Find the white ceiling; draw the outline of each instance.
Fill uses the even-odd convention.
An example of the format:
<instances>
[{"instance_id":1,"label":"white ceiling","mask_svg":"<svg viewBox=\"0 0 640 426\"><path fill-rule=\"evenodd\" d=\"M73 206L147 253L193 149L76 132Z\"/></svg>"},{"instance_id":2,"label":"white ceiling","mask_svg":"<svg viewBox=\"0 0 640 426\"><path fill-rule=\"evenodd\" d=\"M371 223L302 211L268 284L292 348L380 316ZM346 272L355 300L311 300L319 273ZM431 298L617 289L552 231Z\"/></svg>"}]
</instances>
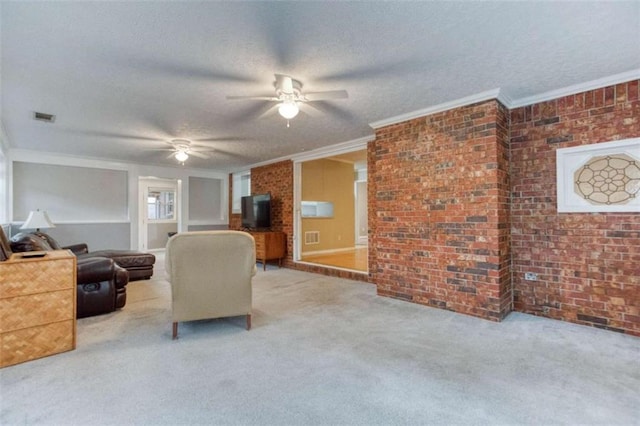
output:
<instances>
[{"instance_id":1,"label":"white ceiling","mask_svg":"<svg viewBox=\"0 0 640 426\"><path fill-rule=\"evenodd\" d=\"M167 147L166 141L177 138L205 141L216 150L209 161L191 157L187 166L230 171L250 165L372 135L372 123L499 88L500 92L514 101L640 69L640 1L603 2L159 2L1 2L1 119L10 149L36 150L155 165L177 165L165 152L153 150ZM273 95L274 73L288 74L302 81L307 91L347 90L350 98L319 103L325 114L313 118L301 112L287 129L285 120L276 114L263 118L258 117L270 106L261 101L228 101L226 95ZM52 124L34 121L33 111L55 114L58 119Z\"/></svg>"}]
</instances>

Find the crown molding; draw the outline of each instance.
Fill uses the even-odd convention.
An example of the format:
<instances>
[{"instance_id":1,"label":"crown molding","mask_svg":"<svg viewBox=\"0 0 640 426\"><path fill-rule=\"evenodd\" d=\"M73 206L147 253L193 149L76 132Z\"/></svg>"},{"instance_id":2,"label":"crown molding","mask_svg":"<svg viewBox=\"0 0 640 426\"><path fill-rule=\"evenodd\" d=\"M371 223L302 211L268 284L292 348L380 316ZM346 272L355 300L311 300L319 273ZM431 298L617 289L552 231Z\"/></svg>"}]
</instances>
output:
<instances>
[{"instance_id":1,"label":"crown molding","mask_svg":"<svg viewBox=\"0 0 640 426\"><path fill-rule=\"evenodd\" d=\"M366 148L368 142L375 140L375 135L371 135L344 142L292 155L277 158L253 164L230 172L231 173L241 173L251 169L289 160L295 162L305 161L333 156L364 149Z\"/></svg>"},{"instance_id":2,"label":"crown molding","mask_svg":"<svg viewBox=\"0 0 640 426\"><path fill-rule=\"evenodd\" d=\"M515 108L530 105L555 99L570 95L610 86L634 80L640 79L640 69L636 69L630 71L605 77L587 82L569 86L540 94L514 100L509 108Z\"/></svg>"},{"instance_id":3,"label":"crown molding","mask_svg":"<svg viewBox=\"0 0 640 426\"><path fill-rule=\"evenodd\" d=\"M636 69L630 71L562 88L536 95L513 100L504 90L498 88L433 106L370 123L370 126L375 129L430 115L436 113L492 99L496 99L509 109L520 107L563 97L569 95L614 85L626 82L633 80L640 79L640 69Z\"/></svg>"},{"instance_id":4,"label":"crown molding","mask_svg":"<svg viewBox=\"0 0 640 426\"><path fill-rule=\"evenodd\" d=\"M98 158L56 153L54 152L38 151L26 149L10 149L10 157L11 161L16 161L32 163L84 167L117 170L127 170L133 163L111 161Z\"/></svg>"},{"instance_id":5,"label":"crown molding","mask_svg":"<svg viewBox=\"0 0 640 426\"><path fill-rule=\"evenodd\" d=\"M161 165L148 165L131 162L116 161L104 159L49 152L20 149L10 149L8 158L12 162L18 161L22 162L53 165L83 167L112 170L126 171L132 175L150 177L159 172L168 179L175 178L183 178L184 176L203 177L207 177L225 179L228 177L228 173L224 171L208 169Z\"/></svg>"},{"instance_id":6,"label":"crown molding","mask_svg":"<svg viewBox=\"0 0 640 426\"><path fill-rule=\"evenodd\" d=\"M368 124L374 129L377 129L391 125L445 111L479 102L481 102L492 99L498 99L500 94L500 89L498 88L462 98L454 100L426 108L403 114L386 119L373 122ZM508 107L510 105L504 105Z\"/></svg>"},{"instance_id":7,"label":"crown molding","mask_svg":"<svg viewBox=\"0 0 640 426\"><path fill-rule=\"evenodd\" d=\"M267 160L257 163L252 164L247 166L244 166L240 169L229 170L229 173L242 173L250 170L254 168L260 167L284 161L291 160L291 156L284 156L276 158Z\"/></svg>"},{"instance_id":8,"label":"crown molding","mask_svg":"<svg viewBox=\"0 0 640 426\"><path fill-rule=\"evenodd\" d=\"M513 101L512 99L504 90L500 89L499 93L496 99L501 103L508 109L514 108L513 107Z\"/></svg>"},{"instance_id":9,"label":"crown molding","mask_svg":"<svg viewBox=\"0 0 640 426\"><path fill-rule=\"evenodd\" d=\"M349 141L328 146L297 154L291 157L292 161L297 162L305 161L333 156L366 149L368 142L375 140L375 135L371 135Z\"/></svg>"}]
</instances>

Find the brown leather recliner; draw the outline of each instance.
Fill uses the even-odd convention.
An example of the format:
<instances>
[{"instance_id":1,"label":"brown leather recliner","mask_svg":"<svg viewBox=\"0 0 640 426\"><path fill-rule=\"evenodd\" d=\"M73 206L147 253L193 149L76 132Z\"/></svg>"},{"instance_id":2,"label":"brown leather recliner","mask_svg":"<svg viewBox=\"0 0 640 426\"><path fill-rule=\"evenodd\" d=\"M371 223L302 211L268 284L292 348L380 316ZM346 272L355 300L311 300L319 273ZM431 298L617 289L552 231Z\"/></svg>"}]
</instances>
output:
<instances>
[{"instance_id":1,"label":"brown leather recliner","mask_svg":"<svg viewBox=\"0 0 640 426\"><path fill-rule=\"evenodd\" d=\"M80 318L108 313L124 307L126 303L126 286L129 280L128 272L123 268L119 266L111 259L99 257L77 259L77 317Z\"/></svg>"},{"instance_id":2,"label":"brown leather recliner","mask_svg":"<svg viewBox=\"0 0 640 426\"><path fill-rule=\"evenodd\" d=\"M80 318L108 313L126 306L126 286L129 280L129 275L127 270L117 265L111 258L97 257L77 257L77 275L76 279L77 289L77 317ZM11 239L10 247L3 247L3 251L10 256L12 251L18 252L31 251L46 251L55 249L48 242L35 234L19 233Z\"/></svg>"}]
</instances>

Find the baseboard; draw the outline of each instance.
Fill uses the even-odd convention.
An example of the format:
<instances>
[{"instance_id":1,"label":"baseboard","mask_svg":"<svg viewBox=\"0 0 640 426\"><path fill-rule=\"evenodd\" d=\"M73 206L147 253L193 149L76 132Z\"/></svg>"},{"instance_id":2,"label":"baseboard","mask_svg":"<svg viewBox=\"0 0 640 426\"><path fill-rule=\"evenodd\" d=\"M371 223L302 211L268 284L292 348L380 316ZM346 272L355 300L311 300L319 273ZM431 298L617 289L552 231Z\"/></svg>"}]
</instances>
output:
<instances>
[{"instance_id":1,"label":"baseboard","mask_svg":"<svg viewBox=\"0 0 640 426\"><path fill-rule=\"evenodd\" d=\"M330 254L351 251L352 251L359 247L353 246L351 247L336 249L332 249L313 251L309 251L303 252L302 251L301 256L308 256L315 255Z\"/></svg>"}]
</instances>

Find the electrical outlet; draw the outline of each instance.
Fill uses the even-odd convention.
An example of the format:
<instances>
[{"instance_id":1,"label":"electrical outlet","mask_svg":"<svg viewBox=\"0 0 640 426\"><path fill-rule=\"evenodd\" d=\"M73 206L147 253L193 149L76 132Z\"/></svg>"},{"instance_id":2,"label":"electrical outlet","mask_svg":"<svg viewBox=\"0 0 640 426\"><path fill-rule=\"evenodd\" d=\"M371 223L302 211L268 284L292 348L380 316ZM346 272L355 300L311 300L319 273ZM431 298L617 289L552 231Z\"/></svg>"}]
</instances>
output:
<instances>
[{"instance_id":1,"label":"electrical outlet","mask_svg":"<svg viewBox=\"0 0 640 426\"><path fill-rule=\"evenodd\" d=\"M526 272L525 275L524 279L526 280L533 281L537 281L538 277L536 273L528 272Z\"/></svg>"}]
</instances>

